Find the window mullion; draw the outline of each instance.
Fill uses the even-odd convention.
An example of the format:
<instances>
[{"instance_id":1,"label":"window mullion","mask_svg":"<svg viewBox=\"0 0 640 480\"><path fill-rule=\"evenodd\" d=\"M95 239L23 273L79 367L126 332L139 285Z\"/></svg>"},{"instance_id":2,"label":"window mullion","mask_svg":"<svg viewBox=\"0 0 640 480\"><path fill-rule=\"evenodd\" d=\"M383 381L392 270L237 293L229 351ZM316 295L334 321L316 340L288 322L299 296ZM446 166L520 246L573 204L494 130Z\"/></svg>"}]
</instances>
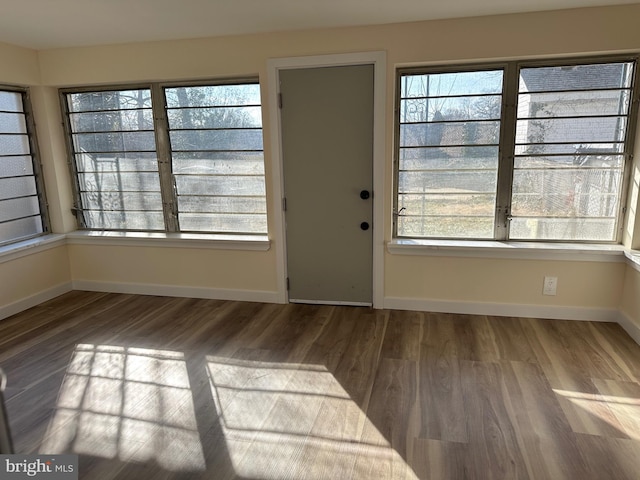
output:
<instances>
[{"instance_id":1,"label":"window mullion","mask_svg":"<svg viewBox=\"0 0 640 480\"><path fill-rule=\"evenodd\" d=\"M516 121L518 86L518 69L516 63L510 63L505 66L503 89L503 103L501 123L502 127L500 137L499 159L497 189L495 225L494 234L496 240L508 240L509 234L510 215L515 146Z\"/></svg>"},{"instance_id":2,"label":"window mullion","mask_svg":"<svg viewBox=\"0 0 640 480\"><path fill-rule=\"evenodd\" d=\"M157 157L164 217L165 223L165 227L168 232L179 232L177 201L174 180L172 170L171 148L163 88L158 84L153 84L151 88L152 90L152 104Z\"/></svg>"}]
</instances>

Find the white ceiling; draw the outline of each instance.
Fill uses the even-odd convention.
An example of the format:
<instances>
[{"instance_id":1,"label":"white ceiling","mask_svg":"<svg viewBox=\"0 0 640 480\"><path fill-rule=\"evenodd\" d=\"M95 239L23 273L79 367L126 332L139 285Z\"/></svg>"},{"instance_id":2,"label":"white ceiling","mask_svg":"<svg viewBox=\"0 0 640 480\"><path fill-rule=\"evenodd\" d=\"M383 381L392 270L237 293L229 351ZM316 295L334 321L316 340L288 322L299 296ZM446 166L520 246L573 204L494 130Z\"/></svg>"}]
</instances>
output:
<instances>
[{"instance_id":1,"label":"white ceiling","mask_svg":"<svg viewBox=\"0 0 640 480\"><path fill-rule=\"evenodd\" d=\"M0 41L29 48L39 49L202 37L342 26L351 26L536 11L606 5L638 3L638 0L0 0Z\"/></svg>"}]
</instances>

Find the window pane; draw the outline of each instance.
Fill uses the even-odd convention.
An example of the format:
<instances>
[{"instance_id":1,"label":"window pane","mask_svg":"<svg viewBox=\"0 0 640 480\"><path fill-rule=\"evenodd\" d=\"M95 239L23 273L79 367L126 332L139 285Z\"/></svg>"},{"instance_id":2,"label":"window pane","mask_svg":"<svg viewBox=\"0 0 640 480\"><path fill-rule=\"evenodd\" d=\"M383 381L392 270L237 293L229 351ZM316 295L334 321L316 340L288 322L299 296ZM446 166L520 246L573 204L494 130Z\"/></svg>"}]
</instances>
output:
<instances>
[{"instance_id":1,"label":"window pane","mask_svg":"<svg viewBox=\"0 0 640 480\"><path fill-rule=\"evenodd\" d=\"M397 209L401 211L397 224L397 236L456 238L493 238L496 197L502 92L502 70L487 71L434 74L411 74L402 76L399 117L400 127Z\"/></svg>"},{"instance_id":2,"label":"window pane","mask_svg":"<svg viewBox=\"0 0 640 480\"><path fill-rule=\"evenodd\" d=\"M87 228L92 229L117 230L134 230L145 231L164 230L164 219L162 211L158 212L147 212L107 211L103 209L98 211L86 210L82 212Z\"/></svg>"},{"instance_id":3,"label":"window pane","mask_svg":"<svg viewBox=\"0 0 640 480\"><path fill-rule=\"evenodd\" d=\"M155 140L150 89L140 89L66 94L69 107L69 122L72 133L76 177L79 193L80 208L85 226L90 229L119 230L165 230Z\"/></svg>"},{"instance_id":4,"label":"window pane","mask_svg":"<svg viewBox=\"0 0 640 480\"><path fill-rule=\"evenodd\" d=\"M521 69L519 83L519 93L528 92L573 91L630 88L633 72L633 64L629 62L612 63L525 68Z\"/></svg>"},{"instance_id":5,"label":"window pane","mask_svg":"<svg viewBox=\"0 0 640 480\"><path fill-rule=\"evenodd\" d=\"M26 176L22 177L0 178L0 200L15 198L37 194L37 189L35 179L33 176Z\"/></svg>"},{"instance_id":6,"label":"window pane","mask_svg":"<svg viewBox=\"0 0 640 480\"><path fill-rule=\"evenodd\" d=\"M206 214L200 213L195 214L191 213L182 213L180 217L181 228L186 231L205 231L214 230L221 233L233 233L242 232L258 234L265 232L267 229L267 218L266 214L260 215L251 214L247 215L242 214L232 215Z\"/></svg>"},{"instance_id":7,"label":"window pane","mask_svg":"<svg viewBox=\"0 0 640 480\"><path fill-rule=\"evenodd\" d=\"M13 112L17 112L24 113L23 105L22 94L18 92L0 91L0 111Z\"/></svg>"},{"instance_id":8,"label":"window pane","mask_svg":"<svg viewBox=\"0 0 640 480\"><path fill-rule=\"evenodd\" d=\"M19 133L26 134L27 132L25 120L24 115L20 113L0 113L0 133Z\"/></svg>"},{"instance_id":9,"label":"window pane","mask_svg":"<svg viewBox=\"0 0 640 480\"><path fill-rule=\"evenodd\" d=\"M43 218L41 214L41 205L36 175L34 171L34 159L32 155L30 137L34 133L28 131L26 114L24 110L23 93L14 91L0 91L0 244L12 242L21 240L42 234L45 230Z\"/></svg>"},{"instance_id":10,"label":"window pane","mask_svg":"<svg viewBox=\"0 0 640 480\"><path fill-rule=\"evenodd\" d=\"M28 136L25 134L0 134L0 151L2 155L30 155L30 148Z\"/></svg>"},{"instance_id":11,"label":"window pane","mask_svg":"<svg viewBox=\"0 0 640 480\"><path fill-rule=\"evenodd\" d=\"M133 90L109 91L77 93L67 95L69 112L92 112L113 110L114 111L142 109L151 109L151 92L147 89Z\"/></svg>"},{"instance_id":12,"label":"window pane","mask_svg":"<svg viewBox=\"0 0 640 480\"><path fill-rule=\"evenodd\" d=\"M157 160L155 152L136 152L132 153L126 152L122 153L118 151L117 156L105 154L98 155L92 154L79 154L75 157L77 172L106 172L110 171L117 172L157 172Z\"/></svg>"},{"instance_id":13,"label":"window pane","mask_svg":"<svg viewBox=\"0 0 640 480\"><path fill-rule=\"evenodd\" d=\"M35 236L44 233L42 222L40 216L32 216L34 217L22 218L4 223L0 223L0 243L5 243L13 241L17 241Z\"/></svg>"},{"instance_id":14,"label":"window pane","mask_svg":"<svg viewBox=\"0 0 640 480\"><path fill-rule=\"evenodd\" d=\"M29 217L39 215L39 204L37 196L16 198L7 200L0 200L0 223L15 219L16 218Z\"/></svg>"},{"instance_id":15,"label":"window pane","mask_svg":"<svg viewBox=\"0 0 640 480\"><path fill-rule=\"evenodd\" d=\"M177 151L191 151L214 150L232 151L237 150L249 150L262 151L263 147L262 140L262 129L239 129L207 130L206 129L191 131L171 131L171 142L172 150Z\"/></svg>"},{"instance_id":16,"label":"window pane","mask_svg":"<svg viewBox=\"0 0 640 480\"><path fill-rule=\"evenodd\" d=\"M611 231L615 228L616 222L614 219L555 219L539 218L534 221L524 218L515 218L510 222L511 238L519 239L554 240L569 241L601 241L606 242L611 241Z\"/></svg>"},{"instance_id":17,"label":"window pane","mask_svg":"<svg viewBox=\"0 0 640 480\"><path fill-rule=\"evenodd\" d=\"M261 106L260 87L257 83L253 84L225 85L191 86L164 89L168 108L208 107L211 106L237 106L250 105Z\"/></svg>"},{"instance_id":18,"label":"window pane","mask_svg":"<svg viewBox=\"0 0 640 480\"><path fill-rule=\"evenodd\" d=\"M521 68L512 199L510 238L516 239L612 241L616 239L624 165L623 154L628 123L627 116L630 107L632 63L615 63L563 67Z\"/></svg>"},{"instance_id":19,"label":"window pane","mask_svg":"<svg viewBox=\"0 0 640 480\"><path fill-rule=\"evenodd\" d=\"M172 166L178 197L180 231L263 234L267 232L262 126L259 85L255 84L165 88L172 154Z\"/></svg>"},{"instance_id":20,"label":"window pane","mask_svg":"<svg viewBox=\"0 0 640 480\"><path fill-rule=\"evenodd\" d=\"M29 156L8 156L6 157L0 156L0 178L24 176L33 175L33 159Z\"/></svg>"},{"instance_id":21,"label":"window pane","mask_svg":"<svg viewBox=\"0 0 640 480\"><path fill-rule=\"evenodd\" d=\"M137 109L135 110L129 110L97 112L70 114L69 118L74 132L99 132L122 131L153 130L153 118L151 109Z\"/></svg>"},{"instance_id":22,"label":"window pane","mask_svg":"<svg viewBox=\"0 0 640 480\"><path fill-rule=\"evenodd\" d=\"M250 106L248 107L219 107L180 109L172 109L168 110L169 128L176 129L213 128L262 128L261 106Z\"/></svg>"},{"instance_id":23,"label":"window pane","mask_svg":"<svg viewBox=\"0 0 640 480\"><path fill-rule=\"evenodd\" d=\"M155 139L153 131L141 131L139 132L96 133L85 133L73 135L74 148L77 153L92 152L110 152L155 151Z\"/></svg>"},{"instance_id":24,"label":"window pane","mask_svg":"<svg viewBox=\"0 0 640 480\"><path fill-rule=\"evenodd\" d=\"M201 174L240 175L244 174L251 175L264 175L264 162L262 152L191 152L187 153L173 153L173 170L174 174Z\"/></svg>"}]
</instances>

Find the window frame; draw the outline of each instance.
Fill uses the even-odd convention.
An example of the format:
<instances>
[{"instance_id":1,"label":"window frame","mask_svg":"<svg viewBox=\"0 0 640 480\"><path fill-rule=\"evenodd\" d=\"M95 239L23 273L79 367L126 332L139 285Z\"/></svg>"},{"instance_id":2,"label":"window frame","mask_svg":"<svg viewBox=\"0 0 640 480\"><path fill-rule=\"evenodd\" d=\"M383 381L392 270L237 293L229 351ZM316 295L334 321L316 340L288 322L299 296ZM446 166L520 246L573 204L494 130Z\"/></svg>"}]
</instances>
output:
<instances>
[{"instance_id":1,"label":"window frame","mask_svg":"<svg viewBox=\"0 0 640 480\"><path fill-rule=\"evenodd\" d=\"M48 210L48 204L41 157L39 147L30 92L30 88L21 86L0 84L0 91L12 92L21 94L26 127L26 133L29 145L34 180L36 188L36 195L38 200L40 221L42 226L42 232L6 240L0 242L0 247L10 245L51 234L50 218Z\"/></svg>"},{"instance_id":2,"label":"window frame","mask_svg":"<svg viewBox=\"0 0 640 480\"><path fill-rule=\"evenodd\" d=\"M486 242L512 242L598 244L608 244L615 245L621 243L625 224L634 145L638 123L638 105L640 101L640 55L620 55L569 57L549 59L517 60L498 62L451 64L403 67L397 68L395 78L394 125L392 240L446 241L461 242L471 241ZM573 66L622 62L632 62L635 69L631 78L629 108L623 155L624 162L614 239L610 241L566 239L513 239L509 237L509 229L514 169L520 72L524 68ZM504 71L501 107L498 164L493 238L459 237L422 237L398 235L398 217L403 215L398 210L400 153L400 120L402 79L404 75L419 74L433 74L480 71L500 68Z\"/></svg>"},{"instance_id":3,"label":"window frame","mask_svg":"<svg viewBox=\"0 0 640 480\"><path fill-rule=\"evenodd\" d=\"M261 84L257 76L220 79L209 79L190 81L151 82L60 88L59 93L69 168L72 176L73 206L72 211L75 217L79 230L90 232L112 232L124 234L138 233L151 234L169 234L224 237L230 239L235 238L265 238L269 231L254 233L250 232L200 231L180 230L178 215L178 197L172 170L172 151L165 90L170 88L210 86L256 84L262 90ZM132 90L145 89L150 91L154 138L164 221L164 230L89 228L84 220L78 173L74 155L73 132L71 125L68 94ZM263 96L261 91L261 110L263 107ZM261 126L262 135L264 140L264 130ZM268 200L265 193L265 207Z\"/></svg>"}]
</instances>

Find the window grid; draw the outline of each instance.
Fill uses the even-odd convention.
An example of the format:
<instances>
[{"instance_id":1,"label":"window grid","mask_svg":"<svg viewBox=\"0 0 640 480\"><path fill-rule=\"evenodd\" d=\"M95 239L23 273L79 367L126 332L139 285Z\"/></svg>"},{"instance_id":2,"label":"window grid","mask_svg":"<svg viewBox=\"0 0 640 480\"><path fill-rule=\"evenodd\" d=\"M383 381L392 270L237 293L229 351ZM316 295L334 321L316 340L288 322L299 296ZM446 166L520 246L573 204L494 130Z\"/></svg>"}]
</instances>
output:
<instances>
[{"instance_id":1,"label":"window grid","mask_svg":"<svg viewBox=\"0 0 640 480\"><path fill-rule=\"evenodd\" d=\"M634 81L636 58L618 57L552 62L508 62L501 65L435 68L398 69L397 95L394 230L394 237L564 241L611 243L619 242L622 229L622 216L628 181L627 164L631 154L637 110L637 85ZM406 150L417 146L408 145L402 131L407 122L403 116L407 95L403 95L404 79L417 75L434 77L443 74L486 71L490 67L504 70L499 159L495 207L493 214L494 230L492 235L479 235L464 225L464 212L443 213L450 223L459 227L455 234L421 234L404 227L411 214L433 228L433 218L409 211L404 201L403 162ZM525 176L532 178L546 178L549 188L535 191L535 196L521 188ZM476 187L461 190L476 197L465 205L465 209L477 209L480 190ZM530 89L537 72L537 82L546 88ZM541 210L532 216L533 196ZM555 213L547 205L554 205L553 197L563 197L562 202L555 202ZM538 127L538 138L531 134L531 125Z\"/></svg>"},{"instance_id":2,"label":"window grid","mask_svg":"<svg viewBox=\"0 0 640 480\"><path fill-rule=\"evenodd\" d=\"M12 243L45 234L48 230L48 219L46 213L46 205L34 127L27 90L13 87L0 87L0 245Z\"/></svg>"},{"instance_id":3,"label":"window grid","mask_svg":"<svg viewBox=\"0 0 640 480\"><path fill-rule=\"evenodd\" d=\"M173 84L154 84L137 87L108 87L104 90L86 89L61 89L61 98L65 113L69 151L72 157L71 168L76 181L76 212L80 227L93 230L128 231L154 231L241 234L265 234L267 230L260 92L257 80L239 80L233 83ZM110 97L118 92L122 95L134 96L144 92L145 103L131 106L125 103L97 108L77 109L78 100L94 95ZM117 122L107 120L108 128L100 127L95 117L115 115ZM249 90L251 102L242 101L242 94L229 102L228 95ZM102 134L108 148L96 148ZM216 125L216 118L221 118L227 123ZM123 160L128 165L126 173L122 171ZM88 117L82 126L82 114ZM247 120L254 123L245 126Z\"/></svg>"},{"instance_id":4,"label":"window grid","mask_svg":"<svg viewBox=\"0 0 640 480\"><path fill-rule=\"evenodd\" d=\"M82 227L97 230L138 230L164 231L164 223L158 173L150 88L129 89L125 89L71 93L66 96L70 136L78 199L78 215Z\"/></svg>"},{"instance_id":5,"label":"window grid","mask_svg":"<svg viewBox=\"0 0 640 480\"><path fill-rule=\"evenodd\" d=\"M177 199L177 213L181 230L197 232L212 228L219 233L230 233L263 234L267 232L266 206L260 94L259 83L243 83L208 86L178 86L165 88L166 111L172 154L172 168Z\"/></svg>"}]
</instances>

